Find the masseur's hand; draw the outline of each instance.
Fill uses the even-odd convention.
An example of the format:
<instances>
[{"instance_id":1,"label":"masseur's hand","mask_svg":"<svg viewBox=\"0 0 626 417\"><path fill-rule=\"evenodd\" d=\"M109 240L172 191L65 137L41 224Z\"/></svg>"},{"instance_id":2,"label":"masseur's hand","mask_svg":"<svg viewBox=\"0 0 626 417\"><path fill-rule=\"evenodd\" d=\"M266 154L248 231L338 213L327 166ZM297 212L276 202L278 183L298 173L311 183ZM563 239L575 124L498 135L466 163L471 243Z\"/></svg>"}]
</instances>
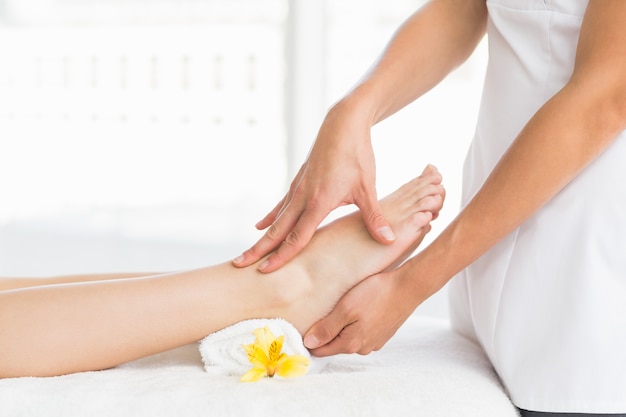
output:
<instances>
[{"instance_id":1,"label":"masseur's hand","mask_svg":"<svg viewBox=\"0 0 626 417\"><path fill-rule=\"evenodd\" d=\"M399 268L389 272L385 272L369 277L354 287L342 297L332 312L312 326L304 336L304 343L314 356L326 356L344 353L352 353L367 354L380 349L394 334L416 308L415 300L410 295L413 291L406 287L406 281L400 276L402 272Z\"/></svg>"},{"instance_id":2,"label":"masseur's hand","mask_svg":"<svg viewBox=\"0 0 626 417\"><path fill-rule=\"evenodd\" d=\"M342 205L351 204L357 205L362 213L364 221L372 237L382 243L391 243L395 237L379 206L375 188L375 162L370 136L371 122L351 111L342 110L341 106L335 106L328 114L320 129L317 139L306 161L293 181L287 194L269 214L255 226L261 230L269 228L261 239L251 248L234 260L234 265L242 267L252 264L277 248L258 268L263 272L270 272L279 268L291 259L305 247L320 224L332 210Z\"/></svg>"}]
</instances>

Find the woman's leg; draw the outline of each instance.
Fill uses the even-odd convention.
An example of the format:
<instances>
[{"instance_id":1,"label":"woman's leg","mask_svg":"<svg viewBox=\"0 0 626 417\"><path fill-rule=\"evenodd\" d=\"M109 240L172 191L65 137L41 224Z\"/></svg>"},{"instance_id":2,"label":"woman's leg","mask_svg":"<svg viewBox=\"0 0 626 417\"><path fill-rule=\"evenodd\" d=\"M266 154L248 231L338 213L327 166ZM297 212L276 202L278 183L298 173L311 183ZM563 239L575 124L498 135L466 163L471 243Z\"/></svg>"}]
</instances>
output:
<instances>
[{"instance_id":1,"label":"woman's leg","mask_svg":"<svg viewBox=\"0 0 626 417\"><path fill-rule=\"evenodd\" d=\"M113 279L142 277L159 274L154 272L150 273L146 272L133 272L131 273L112 273L90 274L65 275L61 276L47 277L0 277L0 292L2 291L32 287L47 285L84 282L109 280Z\"/></svg>"},{"instance_id":2,"label":"woman's leg","mask_svg":"<svg viewBox=\"0 0 626 417\"><path fill-rule=\"evenodd\" d=\"M431 213L437 213L441 207L443 196L439 175L433 168L385 198L381 204L398 237L392 245L380 245L369 237L358 213L344 217L319 230L307 248L295 259L273 274L260 274L255 266L240 269L226 263L196 270L143 277L40 286L0 292L0 377L32 375L55 375L87 370L102 369L199 340L210 333L247 318L281 317L291 322L302 332L327 313L347 290L363 279L386 268L417 245L429 228Z\"/></svg>"}]
</instances>

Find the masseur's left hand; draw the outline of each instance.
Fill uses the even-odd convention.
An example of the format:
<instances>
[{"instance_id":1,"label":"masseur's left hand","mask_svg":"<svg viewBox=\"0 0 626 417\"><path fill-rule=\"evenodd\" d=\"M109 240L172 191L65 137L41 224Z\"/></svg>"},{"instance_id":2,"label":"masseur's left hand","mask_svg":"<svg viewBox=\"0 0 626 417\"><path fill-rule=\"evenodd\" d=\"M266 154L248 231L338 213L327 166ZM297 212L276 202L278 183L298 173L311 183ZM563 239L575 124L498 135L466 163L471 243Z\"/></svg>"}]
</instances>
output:
<instances>
[{"instance_id":1,"label":"masseur's left hand","mask_svg":"<svg viewBox=\"0 0 626 417\"><path fill-rule=\"evenodd\" d=\"M406 288L408 281L402 277L402 268L385 272L369 277L354 287L343 296L330 314L313 325L304 336L304 343L314 356L327 356L342 353L357 353L365 355L382 348L385 344L416 308L415 297L411 296L412 291Z\"/></svg>"}]
</instances>

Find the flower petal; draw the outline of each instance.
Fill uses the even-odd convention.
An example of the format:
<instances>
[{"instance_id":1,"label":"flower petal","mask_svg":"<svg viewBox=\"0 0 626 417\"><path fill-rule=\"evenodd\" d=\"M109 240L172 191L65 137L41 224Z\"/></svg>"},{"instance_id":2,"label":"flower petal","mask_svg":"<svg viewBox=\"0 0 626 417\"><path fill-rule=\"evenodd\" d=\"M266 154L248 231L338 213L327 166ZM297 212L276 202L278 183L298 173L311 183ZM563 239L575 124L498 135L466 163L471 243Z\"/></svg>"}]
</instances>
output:
<instances>
[{"instance_id":1,"label":"flower petal","mask_svg":"<svg viewBox=\"0 0 626 417\"><path fill-rule=\"evenodd\" d=\"M255 366L252 368L243 375L240 380L242 382L253 382L257 381L266 375L266 370L267 369Z\"/></svg>"},{"instance_id":2,"label":"flower petal","mask_svg":"<svg viewBox=\"0 0 626 417\"><path fill-rule=\"evenodd\" d=\"M244 349L247 353L248 359L253 365L262 367L266 370L271 364L268 358L266 352L259 346L255 344L250 345L243 345Z\"/></svg>"},{"instance_id":3,"label":"flower petal","mask_svg":"<svg viewBox=\"0 0 626 417\"><path fill-rule=\"evenodd\" d=\"M249 344L247 345L242 345L242 347L247 355L251 355L254 354L254 344Z\"/></svg>"},{"instance_id":4,"label":"flower petal","mask_svg":"<svg viewBox=\"0 0 626 417\"><path fill-rule=\"evenodd\" d=\"M310 363L310 359L304 356L300 355L289 355L283 354L279 360L277 364L276 374L282 377L286 378L300 376L304 375L308 371L308 367Z\"/></svg>"},{"instance_id":5,"label":"flower petal","mask_svg":"<svg viewBox=\"0 0 626 417\"><path fill-rule=\"evenodd\" d=\"M281 335L273 341L272 342L267 353L267 356L271 364L272 363L276 363L279 359L281 355L281 352L284 341L284 336Z\"/></svg>"},{"instance_id":6,"label":"flower petal","mask_svg":"<svg viewBox=\"0 0 626 417\"><path fill-rule=\"evenodd\" d=\"M255 344L259 345L265 352L268 352L271 344L276 338L271 331L267 325L263 328L259 328L255 329L253 333L256 337Z\"/></svg>"}]
</instances>

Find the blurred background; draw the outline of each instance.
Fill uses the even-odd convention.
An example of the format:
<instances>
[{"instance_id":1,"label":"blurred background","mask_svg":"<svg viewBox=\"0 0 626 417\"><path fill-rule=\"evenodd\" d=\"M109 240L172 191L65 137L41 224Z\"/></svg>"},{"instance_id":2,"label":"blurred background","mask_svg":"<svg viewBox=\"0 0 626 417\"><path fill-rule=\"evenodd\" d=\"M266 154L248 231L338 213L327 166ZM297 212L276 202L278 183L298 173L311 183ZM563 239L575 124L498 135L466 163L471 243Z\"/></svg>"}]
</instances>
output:
<instances>
[{"instance_id":1,"label":"blurred background","mask_svg":"<svg viewBox=\"0 0 626 417\"><path fill-rule=\"evenodd\" d=\"M231 259L262 235L253 226L282 198L311 145L327 109L353 85L376 59L400 23L423 4L424 0L79 0L0 0L0 276L41 276L90 272L133 271L166 271L198 267ZM420 173L428 162L441 170L448 193L446 204L426 242L435 237L458 211L462 162L474 129L487 51L482 44L471 59L430 93L373 129L379 196L383 196ZM447 317L445 289L419 308L418 314ZM330 219L355 208L348 207L337 210Z\"/></svg>"}]
</instances>

